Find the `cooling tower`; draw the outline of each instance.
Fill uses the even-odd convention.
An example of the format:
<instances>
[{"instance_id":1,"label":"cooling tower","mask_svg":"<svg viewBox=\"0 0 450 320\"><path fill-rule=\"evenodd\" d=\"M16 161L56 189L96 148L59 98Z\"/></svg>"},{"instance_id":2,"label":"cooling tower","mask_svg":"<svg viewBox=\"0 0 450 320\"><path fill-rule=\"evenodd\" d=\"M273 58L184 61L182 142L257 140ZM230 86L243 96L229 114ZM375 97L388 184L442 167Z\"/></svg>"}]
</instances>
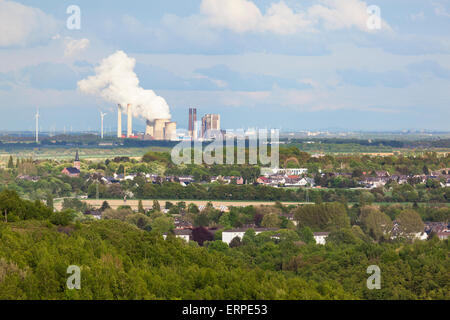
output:
<instances>
[{"instance_id":1,"label":"cooling tower","mask_svg":"<svg viewBox=\"0 0 450 320\"><path fill-rule=\"evenodd\" d=\"M146 124L146 128L145 135L154 136L154 123L148 120L147 120Z\"/></svg>"},{"instance_id":2,"label":"cooling tower","mask_svg":"<svg viewBox=\"0 0 450 320\"><path fill-rule=\"evenodd\" d=\"M128 123L127 128L127 138L131 137L132 135L132 109L131 104L128 104L127 109L127 119Z\"/></svg>"},{"instance_id":3,"label":"cooling tower","mask_svg":"<svg viewBox=\"0 0 450 320\"><path fill-rule=\"evenodd\" d=\"M122 115L121 106L119 103L118 108L118 115L117 132L117 136L118 138L122 138Z\"/></svg>"},{"instance_id":4,"label":"cooling tower","mask_svg":"<svg viewBox=\"0 0 450 320\"><path fill-rule=\"evenodd\" d=\"M164 138L164 131L165 123L169 121L165 119L156 119L154 123L154 136L155 140L163 140Z\"/></svg>"},{"instance_id":5,"label":"cooling tower","mask_svg":"<svg viewBox=\"0 0 450 320\"><path fill-rule=\"evenodd\" d=\"M168 122L167 124L166 122L164 134L165 136L165 140L171 140L176 138L176 122Z\"/></svg>"}]
</instances>

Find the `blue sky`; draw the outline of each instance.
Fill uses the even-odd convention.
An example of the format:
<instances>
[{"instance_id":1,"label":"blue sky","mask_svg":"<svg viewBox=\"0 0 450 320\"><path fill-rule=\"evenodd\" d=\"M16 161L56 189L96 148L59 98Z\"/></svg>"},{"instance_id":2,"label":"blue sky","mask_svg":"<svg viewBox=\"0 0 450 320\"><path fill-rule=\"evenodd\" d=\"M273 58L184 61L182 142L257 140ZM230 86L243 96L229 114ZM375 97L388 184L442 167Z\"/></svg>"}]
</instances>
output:
<instances>
[{"instance_id":1,"label":"blue sky","mask_svg":"<svg viewBox=\"0 0 450 320\"><path fill-rule=\"evenodd\" d=\"M0 0L0 130L33 130L36 106L41 110L41 130L97 129L100 121L99 108L109 114L105 117L106 129L115 127L114 105L97 97L84 95L77 88L77 82L95 73L94 69L103 59L120 50L136 60L135 71L143 88L153 90L168 102L174 120L182 127L187 127L188 107L197 107L199 114L221 113L223 128L262 127L301 130L340 128L351 130L393 130L410 129L449 130L450 98L450 1L444 0L295 0L216 0L116 1L12 1ZM81 10L81 30L68 30L66 8L77 4ZM381 9L381 29L367 29L367 6L376 5ZM144 121L136 120L136 126L143 128Z\"/></svg>"}]
</instances>

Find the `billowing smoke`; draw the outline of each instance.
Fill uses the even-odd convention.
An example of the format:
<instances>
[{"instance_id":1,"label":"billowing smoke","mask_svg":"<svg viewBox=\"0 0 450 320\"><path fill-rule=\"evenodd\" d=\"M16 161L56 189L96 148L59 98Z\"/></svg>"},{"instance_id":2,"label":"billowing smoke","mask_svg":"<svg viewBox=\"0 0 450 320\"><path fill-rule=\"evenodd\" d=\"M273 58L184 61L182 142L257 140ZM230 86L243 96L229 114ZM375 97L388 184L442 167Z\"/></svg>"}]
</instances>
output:
<instances>
[{"instance_id":1,"label":"billowing smoke","mask_svg":"<svg viewBox=\"0 0 450 320\"><path fill-rule=\"evenodd\" d=\"M105 100L121 105L125 113L127 104L132 104L133 116L152 121L155 119L171 119L169 107L164 98L156 95L154 91L150 90L146 90L139 86L139 80L134 71L136 62L134 58L130 58L122 51L118 51L103 60L99 66L95 68L95 76L91 76L78 82L78 88L82 93L98 96Z\"/></svg>"}]
</instances>

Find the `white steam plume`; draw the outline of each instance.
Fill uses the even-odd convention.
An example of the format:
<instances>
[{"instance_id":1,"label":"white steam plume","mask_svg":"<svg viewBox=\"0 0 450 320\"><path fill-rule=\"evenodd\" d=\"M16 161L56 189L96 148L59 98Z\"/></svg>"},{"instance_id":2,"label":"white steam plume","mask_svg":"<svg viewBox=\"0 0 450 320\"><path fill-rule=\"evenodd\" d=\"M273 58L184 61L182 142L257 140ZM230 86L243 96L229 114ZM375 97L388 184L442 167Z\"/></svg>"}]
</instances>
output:
<instances>
[{"instance_id":1,"label":"white steam plume","mask_svg":"<svg viewBox=\"0 0 450 320\"><path fill-rule=\"evenodd\" d=\"M78 87L81 92L92 95L99 96L103 99L121 105L125 113L127 104L132 104L133 116L152 121L155 119L171 119L169 107L164 98L156 95L154 91L150 90L146 90L139 86L139 80L134 71L136 62L134 58L130 58L122 51L118 51L103 60L99 66L94 69L96 74L78 82Z\"/></svg>"}]
</instances>

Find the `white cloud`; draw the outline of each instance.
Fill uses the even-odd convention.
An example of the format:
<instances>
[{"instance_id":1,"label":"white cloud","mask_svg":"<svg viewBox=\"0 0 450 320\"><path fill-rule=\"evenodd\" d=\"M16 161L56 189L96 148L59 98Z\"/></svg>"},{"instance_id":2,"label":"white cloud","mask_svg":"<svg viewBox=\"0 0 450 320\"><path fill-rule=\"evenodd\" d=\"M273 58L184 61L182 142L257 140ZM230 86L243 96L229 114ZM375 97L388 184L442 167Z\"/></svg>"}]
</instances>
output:
<instances>
[{"instance_id":1,"label":"white cloud","mask_svg":"<svg viewBox=\"0 0 450 320\"><path fill-rule=\"evenodd\" d=\"M84 38L79 40L73 39L68 40L66 44L64 55L67 57L73 56L73 55L82 51L88 47L90 43L89 39Z\"/></svg>"},{"instance_id":2,"label":"white cloud","mask_svg":"<svg viewBox=\"0 0 450 320\"><path fill-rule=\"evenodd\" d=\"M251 32L269 32L277 34L294 34L300 32L310 32L322 27L327 30L333 30L355 28L366 32L370 31L367 26L367 22L369 18L368 7L366 3L360 0L321 0L321 4L314 5L302 11L295 12L283 1L273 4L267 9L265 15L251 0L202 0L200 11L204 18L204 22L210 26L219 28L228 29L238 33ZM389 25L384 21L382 21L382 28L390 30Z\"/></svg>"},{"instance_id":3,"label":"white cloud","mask_svg":"<svg viewBox=\"0 0 450 320\"><path fill-rule=\"evenodd\" d=\"M12 1L0 0L0 47L24 46L44 40L49 40L57 32L58 26L58 21L51 16L36 8L26 6Z\"/></svg>"},{"instance_id":4,"label":"white cloud","mask_svg":"<svg viewBox=\"0 0 450 320\"><path fill-rule=\"evenodd\" d=\"M253 2L245 0L229 0L225 1L215 0L203 0L201 4L200 11L204 16L205 14L206 22L212 26L227 28L237 32L243 32L252 31L260 28L261 21L263 20L263 16L258 7Z\"/></svg>"}]
</instances>

